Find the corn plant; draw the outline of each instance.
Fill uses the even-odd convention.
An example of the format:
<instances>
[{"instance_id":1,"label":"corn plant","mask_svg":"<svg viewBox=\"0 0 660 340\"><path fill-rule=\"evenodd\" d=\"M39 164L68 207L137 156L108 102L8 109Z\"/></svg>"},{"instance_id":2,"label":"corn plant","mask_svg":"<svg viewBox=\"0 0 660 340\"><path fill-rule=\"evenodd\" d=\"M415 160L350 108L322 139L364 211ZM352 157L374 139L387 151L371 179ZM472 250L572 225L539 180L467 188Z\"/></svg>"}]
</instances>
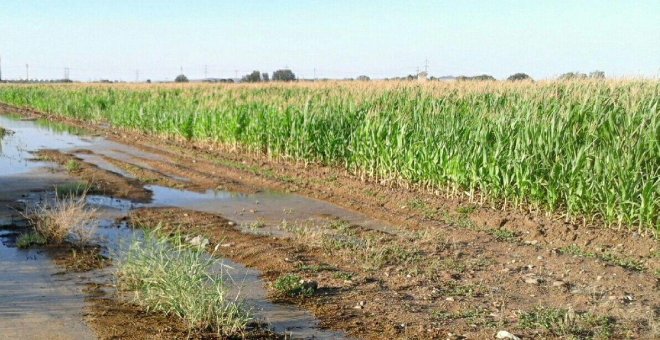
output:
<instances>
[{"instance_id":1,"label":"corn plant","mask_svg":"<svg viewBox=\"0 0 660 340\"><path fill-rule=\"evenodd\" d=\"M414 184L454 195L463 195L482 203L490 203L504 208L515 207L563 214L570 218L600 221L613 226L656 232L660 231L660 82L653 80L629 80L625 81L585 81L521 83L475 82L412 84L393 82L267 85L113 86L87 85L59 86L0 86L0 101L78 119L109 123L116 127L187 140L235 146L276 157L343 167L357 174L384 181Z\"/></svg>"}]
</instances>

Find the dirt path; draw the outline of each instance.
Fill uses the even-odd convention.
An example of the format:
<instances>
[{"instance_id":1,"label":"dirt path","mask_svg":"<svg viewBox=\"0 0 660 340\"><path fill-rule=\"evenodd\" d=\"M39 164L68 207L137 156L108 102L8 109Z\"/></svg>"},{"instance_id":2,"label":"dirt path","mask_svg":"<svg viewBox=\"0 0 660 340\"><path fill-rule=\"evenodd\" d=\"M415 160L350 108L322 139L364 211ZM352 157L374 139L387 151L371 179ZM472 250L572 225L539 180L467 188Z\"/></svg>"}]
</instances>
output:
<instances>
[{"instance_id":1,"label":"dirt path","mask_svg":"<svg viewBox=\"0 0 660 340\"><path fill-rule=\"evenodd\" d=\"M158 156L162 162L136 155L128 161L103 150L90 150L119 168L132 170L143 186L155 181L163 185L206 188L210 185L250 188L241 192L256 192L266 189L294 192L325 200L386 222L398 232L388 233L339 220L317 229L301 224L280 223L264 231L259 223L248 233L239 231L225 219L209 212L196 211L194 205L183 210L142 209L134 217L155 223L164 222L207 237L225 248L223 254L237 261L262 270L267 281L274 282L279 276L292 273L319 282L319 294L307 299L282 299L311 310L327 328L346 331L351 335L362 338L401 337L413 338L450 337L489 338L500 329L528 337L628 337L651 338L660 336L659 251L657 239L636 233L604 229L582 221L567 221L530 212L505 211L479 206L458 197L387 183L370 182L333 168L282 162L258 155L211 145L183 143L97 127L86 123L69 121ZM273 207L263 208L263 202L244 203L238 214L251 215ZM286 237L272 237L276 229L285 233ZM107 170L90 166L96 173ZM289 212L284 209L281 214L283 221ZM273 298L279 298L272 288Z\"/></svg>"}]
</instances>

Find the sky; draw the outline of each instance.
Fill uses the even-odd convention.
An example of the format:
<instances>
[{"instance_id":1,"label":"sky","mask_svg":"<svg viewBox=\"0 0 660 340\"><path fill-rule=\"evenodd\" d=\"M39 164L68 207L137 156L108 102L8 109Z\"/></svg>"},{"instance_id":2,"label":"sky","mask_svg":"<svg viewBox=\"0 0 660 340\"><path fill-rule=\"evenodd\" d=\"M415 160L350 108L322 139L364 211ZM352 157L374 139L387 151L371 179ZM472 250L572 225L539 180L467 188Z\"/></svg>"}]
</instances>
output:
<instances>
[{"instance_id":1,"label":"sky","mask_svg":"<svg viewBox=\"0 0 660 340\"><path fill-rule=\"evenodd\" d=\"M258 70L268 72L287 67L300 77L345 78L365 75L375 78L402 76L426 69L432 76L490 74L500 79L517 72L524 72L536 79L552 78L569 71L587 72L601 70L611 77L660 77L660 1L545 0L367 1L203 0L103 0L0 0L0 54L3 79L25 79L27 70L30 78L62 78L67 67L71 79L83 81L106 79L130 81L171 80L182 71L192 80L207 77L228 78Z\"/></svg>"}]
</instances>

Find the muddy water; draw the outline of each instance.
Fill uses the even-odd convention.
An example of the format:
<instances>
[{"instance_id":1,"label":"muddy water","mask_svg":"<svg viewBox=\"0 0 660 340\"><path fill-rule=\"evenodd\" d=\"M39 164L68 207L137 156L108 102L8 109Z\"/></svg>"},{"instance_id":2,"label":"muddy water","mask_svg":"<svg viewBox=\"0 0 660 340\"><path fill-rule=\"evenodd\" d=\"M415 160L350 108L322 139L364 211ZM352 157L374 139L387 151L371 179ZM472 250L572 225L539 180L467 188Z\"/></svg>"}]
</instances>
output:
<instances>
[{"instance_id":1,"label":"muddy water","mask_svg":"<svg viewBox=\"0 0 660 340\"><path fill-rule=\"evenodd\" d=\"M45 338L57 334L65 338L94 338L82 320L84 302L81 287L70 278L58 274L58 269L45 253L35 250L20 250L15 247L17 232L0 227L3 242L0 248L0 306L0 335L24 338ZM133 208L145 206L172 206L219 214L243 224L258 223L270 226L272 233L277 233L277 226L284 220L300 222L323 223L337 219L381 229L384 225L324 202L305 198L301 196L271 192L246 195L223 191L209 191L200 193L155 186L147 186L154 194L154 201L146 205L102 196L89 196L89 203L102 209L103 215L98 232L100 242L106 249L106 255L117 255L128 241L135 236L135 231L126 225L116 225L115 218L124 216ZM48 171L49 164L32 159L32 153L41 149L56 149L66 152L72 152L85 161L124 176L130 175L105 160L101 156L127 161L135 157L158 160L158 156L97 137L86 135L84 131L42 121L22 120L18 117L0 115L0 125L12 131L11 135L1 141L0 164L0 183L5 184L0 190L0 219L6 221L16 220L16 212L9 207L34 202L43 198L37 191L52 190L53 185L73 180L60 172ZM274 304L269 301L259 272L224 258L223 263L231 268L227 273L237 284L234 289L239 289L248 307L252 309L257 319L270 325L274 331L284 333L294 338L343 338L343 334L318 329L318 321L308 312L292 305ZM75 151L81 149L93 150L93 154ZM36 322L41 327L30 327ZM89 279L99 282L98 277Z\"/></svg>"},{"instance_id":2,"label":"muddy water","mask_svg":"<svg viewBox=\"0 0 660 340\"><path fill-rule=\"evenodd\" d=\"M0 233L0 289L0 338L7 339L95 339L94 334L82 320L82 313L84 305L84 297L78 285L66 274L59 274L54 264L44 252L39 250L21 250L16 248L15 241L18 233L2 229Z\"/></svg>"},{"instance_id":3,"label":"muddy water","mask_svg":"<svg viewBox=\"0 0 660 340\"><path fill-rule=\"evenodd\" d=\"M281 334L285 334L291 338L338 339L345 338L345 334L318 329L318 320L308 312L292 305L270 303L259 271L251 269L229 259L221 259L213 271L224 276L226 282L231 282L228 296L234 296L238 295L248 308L254 315L256 320L267 325L274 331ZM134 238L139 238L143 235L140 230L131 228L124 223L117 223L115 218L124 215L123 210L108 208L102 208L101 214L102 218L97 234L106 249L104 255L111 257L121 256Z\"/></svg>"}]
</instances>

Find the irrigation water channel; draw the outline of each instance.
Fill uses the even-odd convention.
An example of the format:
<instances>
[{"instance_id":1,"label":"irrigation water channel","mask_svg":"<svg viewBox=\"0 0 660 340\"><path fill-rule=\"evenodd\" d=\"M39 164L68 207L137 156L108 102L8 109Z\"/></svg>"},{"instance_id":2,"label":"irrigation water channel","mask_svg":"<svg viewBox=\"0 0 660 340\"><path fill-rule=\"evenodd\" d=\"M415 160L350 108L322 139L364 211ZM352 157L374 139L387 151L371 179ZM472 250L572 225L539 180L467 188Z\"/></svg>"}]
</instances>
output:
<instances>
[{"instance_id":1,"label":"irrigation water channel","mask_svg":"<svg viewBox=\"0 0 660 340\"><path fill-rule=\"evenodd\" d=\"M44 338L83 339L96 337L83 321L85 301L81 282L110 280L109 270L78 274L62 274L46 252L38 249L16 249L15 238L27 227L18 225L17 211L12 206L43 200L47 192L52 192L55 185L73 180L61 171L52 171L53 164L34 160L33 152L43 149L56 149L67 153L83 148L94 153L75 153L78 157L101 168L128 177L132 176L104 160L103 156L127 162L136 157L158 161L160 156L102 138L68 126L43 120L25 120L20 117L0 113L0 126L11 131L0 143L0 338ZM250 194L211 190L196 192L151 185L145 187L154 194L150 203L137 203L105 196L88 196L88 203L101 211L97 239L108 255L117 254L121 244L128 242L140 232L117 222L117 217L127 216L131 209L142 207L178 207L220 215L242 226L257 222L265 226L258 231L286 238L286 232L276 227L284 220L300 223L321 224L337 218L356 224L386 232L393 230L387 224L323 201L292 194L268 191ZM310 313L293 305L270 303L259 272L227 259L222 259L223 264L232 269L225 271L239 287L243 301L254 312L256 319L269 325L275 332L284 333L294 338L344 338L345 334L319 329L317 319Z\"/></svg>"}]
</instances>

